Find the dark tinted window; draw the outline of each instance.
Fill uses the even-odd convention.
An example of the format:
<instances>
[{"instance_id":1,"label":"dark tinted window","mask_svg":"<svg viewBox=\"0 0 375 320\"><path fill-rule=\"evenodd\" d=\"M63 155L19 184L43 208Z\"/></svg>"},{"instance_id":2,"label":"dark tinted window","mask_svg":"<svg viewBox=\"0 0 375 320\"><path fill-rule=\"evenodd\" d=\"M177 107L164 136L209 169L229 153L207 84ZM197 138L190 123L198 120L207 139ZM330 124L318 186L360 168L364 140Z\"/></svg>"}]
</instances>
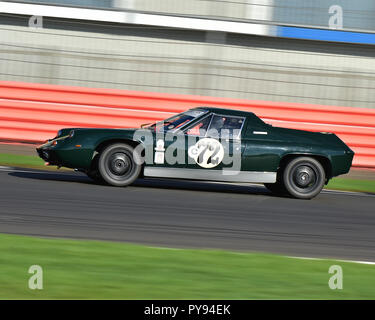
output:
<instances>
[{"instance_id":1,"label":"dark tinted window","mask_svg":"<svg viewBox=\"0 0 375 320\"><path fill-rule=\"evenodd\" d=\"M156 131L161 132L171 131L176 130L186 125L193 120L194 120L204 114L207 111L197 110L189 110L185 112L174 116L163 121L157 123L151 126L152 127L156 126Z\"/></svg>"},{"instance_id":2,"label":"dark tinted window","mask_svg":"<svg viewBox=\"0 0 375 320\"><path fill-rule=\"evenodd\" d=\"M207 116L207 117L203 119L188 130L187 131L186 133L189 135L200 136L205 136L209 125L211 121L212 116Z\"/></svg>"},{"instance_id":3,"label":"dark tinted window","mask_svg":"<svg viewBox=\"0 0 375 320\"><path fill-rule=\"evenodd\" d=\"M240 131L242 128L245 119L240 117L235 117L218 115L214 115L211 123L208 130L208 136L212 137L231 138L236 138L240 135Z\"/></svg>"}]
</instances>

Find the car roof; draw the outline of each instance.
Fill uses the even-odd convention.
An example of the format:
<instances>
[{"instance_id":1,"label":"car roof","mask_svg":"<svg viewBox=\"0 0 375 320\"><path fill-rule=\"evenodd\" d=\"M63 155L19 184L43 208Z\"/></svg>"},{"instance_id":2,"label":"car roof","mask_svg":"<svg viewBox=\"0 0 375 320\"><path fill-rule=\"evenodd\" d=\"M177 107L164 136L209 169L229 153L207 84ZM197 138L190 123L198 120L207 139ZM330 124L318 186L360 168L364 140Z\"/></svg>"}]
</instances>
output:
<instances>
[{"instance_id":1,"label":"car roof","mask_svg":"<svg viewBox=\"0 0 375 320\"><path fill-rule=\"evenodd\" d=\"M246 117L251 116L253 117L256 116L254 113L245 111L240 111L238 110L221 108L213 107L200 106L192 109L190 110L204 110L215 113L220 114L229 115Z\"/></svg>"}]
</instances>

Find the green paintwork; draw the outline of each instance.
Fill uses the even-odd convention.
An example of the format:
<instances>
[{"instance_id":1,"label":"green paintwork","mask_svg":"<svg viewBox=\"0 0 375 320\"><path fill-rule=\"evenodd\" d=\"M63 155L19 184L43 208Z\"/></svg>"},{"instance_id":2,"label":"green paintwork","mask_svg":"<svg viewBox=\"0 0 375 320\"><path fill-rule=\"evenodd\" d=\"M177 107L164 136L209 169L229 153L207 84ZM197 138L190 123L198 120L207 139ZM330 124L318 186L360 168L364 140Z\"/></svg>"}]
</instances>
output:
<instances>
[{"instance_id":1,"label":"green paintwork","mask_svg":"<svg viewBox=\"0 0 375 320\"><path fill-rule=\"evenodd\" d=\"M347 145L334 134L313 132L274 127L265 123L253 113L233 110L205 107L195 108L212 113L229 116L240 116L246 119L241 132L241 150L242 154L241 165L241 171L276 172L284 158L296 155L308 155L316 157L324 164L327 170L327 181L334 176L347 173L351 166L354 153ZM102 129L70 128L61 130L56 138L38 148L39 155L43 151L49 151L53 157L51 164L83 170L89 170L93 159L104 144L119 141L130 142L138 144L143 142L139 139L134 139L134 132L152 135L153 151L155 147L155 131L150 129ZM74 136L59 140L56 145L52 145L54 140L70 134L74 130ZM207 113L188 123L190 128L206 115ZM184 165L170 165L166 164L160 165L150 164L154 166L184 167ZM208 171L221 169L220 165ZM254 132L267 132L267 134L254 134ZM199 168L193 164L188 168ZM179 147L186 149L187 145Z\"/></svg>"}]
</instances>

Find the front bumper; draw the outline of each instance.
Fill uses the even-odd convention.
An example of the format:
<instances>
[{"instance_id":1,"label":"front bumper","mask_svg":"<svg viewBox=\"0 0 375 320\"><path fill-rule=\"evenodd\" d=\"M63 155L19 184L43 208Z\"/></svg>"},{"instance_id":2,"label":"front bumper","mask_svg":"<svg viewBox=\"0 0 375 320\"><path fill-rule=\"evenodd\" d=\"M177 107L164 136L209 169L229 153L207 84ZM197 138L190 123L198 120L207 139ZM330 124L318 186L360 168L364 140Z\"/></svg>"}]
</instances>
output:
<instances>
[{"instance_id":1,"label":"front bumper","mask_svg":"<svg viewBox=\"0 0 375 320\"><path fill-rule=\"evenodd\" d=\"M60 161L57 156L55 151L49 148L48 148L41 146L42 147L38 147L36 150L40 158L41 158L49 165L55 165L60 166Z\"/></svg>"}]
</instances>

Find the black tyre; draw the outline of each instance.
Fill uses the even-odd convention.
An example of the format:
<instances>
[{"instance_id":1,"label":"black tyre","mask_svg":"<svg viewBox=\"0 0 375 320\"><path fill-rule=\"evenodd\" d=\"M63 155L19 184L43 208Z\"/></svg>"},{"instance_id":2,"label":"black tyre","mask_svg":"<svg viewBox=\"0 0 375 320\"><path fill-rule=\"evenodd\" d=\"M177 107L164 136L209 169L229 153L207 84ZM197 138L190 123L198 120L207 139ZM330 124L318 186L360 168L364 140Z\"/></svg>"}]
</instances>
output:
<instances>
[{"instance_id":1,"label":"black tyre","mask_svg":"<svg viewBox=\"0 0 375 320\"><path fill-rule=\"evenodd\" d=\"M303 199L310 199L318 195L321 191L325 183L325 171L320 162L312 158L308 157L299 157L290 161L286 166L283 172L283 178L284 186L288 193L292 196L296 198Z\"/></svg>"},{"instance_id":2,"label":"black tyre","mask_svg":"<svg viewBox=\"0 0 375 320\"><path fill-rule=\"evenodd\" d=\"M133 147L129 145L122 143L117 143L107 147L100 155L98 165L99 172L102 178L109 184L115 186L127 186L134 182L139 176L141 171L140 158L139 154L135 152Z\"/></svg>"}]
</instances>

